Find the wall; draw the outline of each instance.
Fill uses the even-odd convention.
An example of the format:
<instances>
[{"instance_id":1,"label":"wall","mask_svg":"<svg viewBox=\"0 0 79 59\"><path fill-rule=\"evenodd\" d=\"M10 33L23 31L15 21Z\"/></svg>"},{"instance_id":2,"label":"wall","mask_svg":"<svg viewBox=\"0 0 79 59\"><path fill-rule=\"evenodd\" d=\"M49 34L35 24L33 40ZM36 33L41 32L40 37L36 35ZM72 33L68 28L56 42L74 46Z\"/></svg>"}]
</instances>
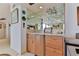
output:
<instances>
[{"instance_id":1,"label":"wall","mask_svg":"<svg viewBox=\"0 0 79 59\"><path fill-rule=\"evenodd\" d=\"M11 40L10 43L11 41L11 46L9 46L19 54L22 55L20 54L26 52L26 24L24 28L23 27L23 23L27 24L26 23L26 21L22 21L22 15L23 17L22 10L25 10L26 12L26 9L24 5L25 4L15 4L15 6L16 7L12 8L13 4L11 6L11 11L12 13L14 9L15 10L17 7L19 11L18 12L18 16L19 16L18 20L19 20L17 23L13 24L11 24L11 30L10 28L11 34L10 32L11 36ZM25 15L26 17L26 14Z\"/></svg>"},{"instance_id":2,"label":"wall","mask_svg":"<svg viewBox=\"0 0 79 59\"><path fill-rule=\"evenodd\" d=\"M6 3L2 3L1 5L0 3L0 18L6 18L6 20L5 21L1 21L0 19L0 22L4 22L6 25L6 38L9 39L9 28L8 24L10 19L10 4Z\"/></svg>"},{"instance_id":3,"label":"wall","mask_svg":"<svg viewBox=\"0 0 79 59\"><path fill-rule=\"evenodd\" d=\"M2 18L8 18L8 16L10 12L10 4L6 3L2 3L2 5L0 2L0 18L4 17Z\"/></svg>"},{"instance_id":4,"label":"wall","mask_svg":"<svg viewBox=\"0 0 79 59\"><path fill-rule=\"evenodd\" d=\"M24 21L21 19L22 20L21 25L21 54L26 52L27 48L27 44L26 46L27 42L27 34L26 36L27 32L27 29L26 31L27 26L26 25L27 25L26 21ZM21 13L23 9L24 10L26 14L23 14L22 12L21 17L24 16L26 17L24 18L27 18L27 11L26 4L22 3L24 4L21 4L21 11L20 11ZM24 24L25 22L25 27L23 27L23 22ZM27 20L28 19L26 19L26 20Z\"/></svg>"},{"instance_id":5,"label":"wall","mask_svg":"<svg viewBox=\"0 0 79 59\"><path fill-rule=\"evenodd\" d=\"M0 20L0 24L2 24L2 29L0 29L0 39L4 39L7 38L7 32L6 34L7 28L6 24L7 26L7 21L5 20Z\"/></svg>"},{"instance_id":6,"label":"wall","mask_svg":"<svg viewBox=\"0 0 79 59\"><path fill-rule=\"evenodd\" d=\"M74 36L75 38L75 34L78 33L79 33L79 26L77 24L77 6L79 6L79 4L71 3L73 4L66 4L65 7L65 35L70 36Z\"/></svg>"},{"instance_id":7,"label":"wall","mask_svg":"<svg viewBox=\"0 0 79 59\"><path fill-rule=\"evenodd\" d=\"M11 38L10 37L11 41L10 39L10 45L11 49L15 50L17 53L21 54L21 20L20 20L17 22L19 23L11 24L10 30L10 34ZM13 6L12 8L13 4L11 4L11 12L17 8L20 9L20 5L19 4L15 4L17 5L13 8ZM20 19L20 17L18 18ZM19 12L20 14L20 11Z\"/></svg>"}]
</instances>

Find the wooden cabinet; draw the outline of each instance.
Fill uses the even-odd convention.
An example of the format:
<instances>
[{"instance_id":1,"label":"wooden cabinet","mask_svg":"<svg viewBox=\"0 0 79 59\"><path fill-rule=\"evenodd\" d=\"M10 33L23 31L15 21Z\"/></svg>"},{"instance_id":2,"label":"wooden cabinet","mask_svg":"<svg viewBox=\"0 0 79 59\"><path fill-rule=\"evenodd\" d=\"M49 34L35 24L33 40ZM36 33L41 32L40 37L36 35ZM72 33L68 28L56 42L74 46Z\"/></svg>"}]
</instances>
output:
<instances>
[{"instance_id":1,"label":"wooden cabinet","mask_svg":"<svg viewBox=\"0 0 79 59\"><path fill-rule=\"evenodd\" d=\"M35 54L40 56L44 55L44 36L42 35L34 35L36 36L35 45Z\"/></svg>"},{"instance_id":2,"label":"wooden cabinet","mask_svg":"<svg viewBox=\"0 0 79 59\"><path fill-rule=\"evenodd\" d=\"M33 34L28 34L28 51L38 56L44 56L42 55L51 56L64 56L64 38L60 36L49 35L45 35Z\"/></svg>"},{"instance_id":3,"label":"wooden cabinet","mask_svg":"<svg viewBox=\"0 0 79 59\"><path fill-rule=\"evenodd\" d=\"M63 56L64 54L64 38L59 36L46 35L45 38L45 55L50 56Z\"/></svg>"},{"instance_id":4,"label":"wooden cabinet","mask_svg":"<svg viewBox=\"0 0 79 59\"><path fill-rule=\"evenodd\" d=\"M28 34L27 37L28 41L27 44L28 50L27 48L28 52L35 53L35 36L31 34Z\"/></svg>"},{"instance_id":5,"label":"wooden cabinet","mask_svg":"<svg viewBox=\"0 0 79 59\"><path fill-rule=\"evenodd\" d=\"M30 34L28 34L28 51L36 55L42 56L43 54L44 56L44 40L42 35Z\"/></svg>"},{"instance_id":6,"label":"wooden cabinet","mask_svg":"<svg viewBox=\"0 0 79 59\"><path fill-rule=\"evenodd\" d=\"M62 56L62 51L60 50L49 47L46 47L46 55L49 56Z\"/></svg>"}]
</instances>

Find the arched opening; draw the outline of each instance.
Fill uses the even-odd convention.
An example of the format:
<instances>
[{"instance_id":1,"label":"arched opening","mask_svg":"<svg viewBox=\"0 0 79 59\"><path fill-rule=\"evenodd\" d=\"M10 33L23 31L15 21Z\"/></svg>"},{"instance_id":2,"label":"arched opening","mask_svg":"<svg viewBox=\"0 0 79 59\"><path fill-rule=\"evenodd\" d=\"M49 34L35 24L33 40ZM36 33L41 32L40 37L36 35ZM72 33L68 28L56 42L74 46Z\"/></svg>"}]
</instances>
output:
<instances>
[{"instance_id":1,"label":"arched opening","mask_svg":"<svg viewBox=\"0 0 79 59\"><path fill-rule=\"evenodd\" d=\"M10 42L9 35L9 28L7 20L0 20L0 49L7 48L11 47L10 46Z\"/></svg>"},{"instance_id":2,"label":"arched opening","mask_svg":"<svg viewBox=\"0 0 79 59\"><path fill-rule=\"evenodd\" d=\"M0 21L0 41L2 39L6 39L6 24L5 23L1 23Z\"/></svg>"}]
</instances>

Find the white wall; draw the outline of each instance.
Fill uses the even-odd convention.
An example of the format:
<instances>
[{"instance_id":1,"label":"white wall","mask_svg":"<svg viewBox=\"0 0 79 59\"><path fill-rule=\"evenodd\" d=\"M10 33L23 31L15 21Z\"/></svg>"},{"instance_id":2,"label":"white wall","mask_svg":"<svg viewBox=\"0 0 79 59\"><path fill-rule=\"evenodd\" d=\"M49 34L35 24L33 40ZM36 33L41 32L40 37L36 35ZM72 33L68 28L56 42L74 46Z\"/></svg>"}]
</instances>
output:
<instances>
[{"instance_id":1,"label":"white wall","mask_svg":"<svg viewBox=\"0 0 79 59\"><path fill-rule=\"evenodd\" d=\"M10 42L10 47L18 53L21 54L21 20L20 20L19 21L19 22L15 24L11 24L10 33L11 38L9 39L11 39ZM18 4L16 4L15 8L12 8L12 4L11 7L11 12L15 9L17 8L20 9L20 5ZM20 18L19 16L19 20ZM19 12L20 14L20 11Z\"/></svg>"},{"instance_id":2,"label":"white wall","mask_svg":"<svg viewBox=\"0 0 79 59\"><path fill-rule=\"evenodd\" d=\"M4 17L2 18L8 18L8 16L10 12L10 4L6 3L2 3L2 5L0 2L0 18Z\"/></svg>"},{"instance_id":3,"label":"white wall","mask_svg":"<svg viewBox=\"0 0 79 59\"><path fill-rule=\"evenodd\" d=\"M76 33L79 33L79 26L77 24L77 6L79 6L79 4L71 3L73 4L69 3L71 4L66 4L65 7L65 35L70 36L75 36Z\"/></svg>"},{"instance_id":4,"label":"white wall","mask_svg":"<svg viewBox=\"0 0 79 59\"><path fill-rule=\"evenodd\" d=\"M11 48L15 50L17 53L21 55L21 53L26 52L26 28L23 28L23 23L26 23L26 21L23 22L21 16L22 18L22 10L24 10L26 8L22 5L24 4L15 4L15 7L13 9L11 6L11 12L17 8L18 8L19 12L19 16L18 14L19 18L19 22L14 24L11 24L11 31L10 29L11 33ZM26 16L26 15L25 14L25 16Z\"/></svg>"},{"instance_id":5,"label":"white wall","mask_svg":"<svg viewBox=\"0 0 79 59\"><path fill-rule=\"evenodd\" d=\"M27 44L26 46L27 42L25 41L27 41L26 34L27 30L26 32L26 26L27 28L26 24L27 26L26 21L22 21L21 26L21 53L25 53L27 48ZM21 11L24 10L25 10L26 14L25 15L21 14L21 16L23 16L27 17L27 11L26 4L22 4L21 7ZM25 27L23 29L23 23L25 23ZM21 18L21 20L22 20L22 19ZM26 18L26 20L27 20L27 19Z\"/></svg>"},{"instance_id":6,"label":"white wall","mask_svg":"<svg viewBox=\"0 0 79 59\"><path fill-rule=\"evenodd\" d=\"M9 39L9 29L8 24L10 20L10 4L6 3L2 3L2 5L0 2L0 18L6 18L6 20L5 21L1 21L0 19L0 22L2 22L6 24L6 38Z\"/></svg>"}]
</instances>

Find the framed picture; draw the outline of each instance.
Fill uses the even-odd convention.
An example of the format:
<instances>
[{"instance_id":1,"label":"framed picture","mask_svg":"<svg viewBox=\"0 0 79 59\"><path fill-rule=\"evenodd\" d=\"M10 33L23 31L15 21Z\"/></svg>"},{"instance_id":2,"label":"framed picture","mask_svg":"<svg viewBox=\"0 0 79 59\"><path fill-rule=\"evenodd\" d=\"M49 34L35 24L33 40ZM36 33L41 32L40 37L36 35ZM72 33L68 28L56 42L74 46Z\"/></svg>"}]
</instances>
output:
<instances>
[{"instance_id":1,"label":"framed picture","mask_svg":"<svg viewBox=\"0 0 79 59\"><path fill-rule=\"evenodd\" d=\"M17 8L13 10L11 14L11 23L13 24L18 23L19 19L18 8Z\"/></svg>"}]
</instances>

